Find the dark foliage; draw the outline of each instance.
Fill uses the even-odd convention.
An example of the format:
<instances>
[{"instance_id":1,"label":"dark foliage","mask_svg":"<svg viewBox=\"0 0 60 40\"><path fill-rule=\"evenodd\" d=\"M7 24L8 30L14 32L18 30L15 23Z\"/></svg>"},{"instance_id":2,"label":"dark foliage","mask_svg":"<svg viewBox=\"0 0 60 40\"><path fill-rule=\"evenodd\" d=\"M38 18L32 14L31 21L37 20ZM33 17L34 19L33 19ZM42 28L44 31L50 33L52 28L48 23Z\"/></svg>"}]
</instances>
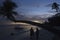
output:
<instances>
[{"instance_id":1,"label":"dark foliage","mask_svg":"<svg viewBox=\"0 0 60 40\"><path fill-rule=\"evenodd\" d=\"M56 11L57 13L59 9L59 3L58 5L55 1L52 5L52 9L55 9Z\"/></svg>"},{"instance_id":2,"label":"dark foliage","mask_svg":"<svg viewBox=\"0 0 60 40\"><path fill-rule=\"evenodd\" d=\"M51 25L60 26L60 13L57 13L57 14L50 18L48 18L49 24Z\"/></svg>"},{"instance_id":3,"label":"dark foliage","mask_svg":"<svg viewBox=\"0 0 60 40\"><path fill-rule=\"evenodd\" d=\"M3 2L3 6L1 7L0 8L0 15L1 15L8 18L9 19L13 21L15 20L15 19L14 15L18 15L17 14L15 11L12 10L18 6L13 2L10 0L5 0L7 1Z\"/></svg>"}]
</instances>

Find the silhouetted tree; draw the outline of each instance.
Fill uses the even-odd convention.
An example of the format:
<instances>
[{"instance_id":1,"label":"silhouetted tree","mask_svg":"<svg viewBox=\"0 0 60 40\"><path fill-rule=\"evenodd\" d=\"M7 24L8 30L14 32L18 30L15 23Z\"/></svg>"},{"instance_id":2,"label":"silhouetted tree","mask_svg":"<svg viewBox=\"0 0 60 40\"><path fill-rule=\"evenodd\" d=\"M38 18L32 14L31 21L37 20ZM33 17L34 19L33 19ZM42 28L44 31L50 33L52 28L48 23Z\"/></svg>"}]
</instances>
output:
<instances>
[{"instance_id":1,"label":"silhouetted tree","mask_svg":"<svg viewBox=\"0 0 60 40\"><path fill-rule=\"evenodd\" d=\"M59 23L60 25L60 20L59 22L60 18L59 7L59 3L58 5L55 1L52 5L52 9L55 9L57 13L53 16L49 18L48 19L50 25L60 26Z\"/></svg>"},{"instance_id":2,"label":"silhouetted tree","mask_svg":"<svg viewBox=\"0 0 60 40\"><path fill-rule=\"evenodd\" d=\"M13 2L10 0L5 0L5 2L3 2L3 6L1 7L0 8L0 15L1 15L8 18L9 19L13 21L15 20L15 19L14 15L18 15L17 14L13 9L17 7L17 5Z\"/></svg>"},{"instance_id":3,"label":"silhouetted tree","mask_svg":"<svg viewBox=\"0 0 60 40\"><path fill-rule=\"evenodd\" d=\"M56 11L57 13L59 9L59 3L58 5L55 1L52 5L52 9L55 9Z\"/></svg>"},{"instance_id":4,"label":"silhouetted tree","mask_svg":"<svg viewBox=\"0 0 60 40\"><path fill-rule=\"evenodd\" d=\"M54 17L48 18L49 24L57 26L60 26L60 13L58 13L53 16Z\"/></svg>"}]
</instances>

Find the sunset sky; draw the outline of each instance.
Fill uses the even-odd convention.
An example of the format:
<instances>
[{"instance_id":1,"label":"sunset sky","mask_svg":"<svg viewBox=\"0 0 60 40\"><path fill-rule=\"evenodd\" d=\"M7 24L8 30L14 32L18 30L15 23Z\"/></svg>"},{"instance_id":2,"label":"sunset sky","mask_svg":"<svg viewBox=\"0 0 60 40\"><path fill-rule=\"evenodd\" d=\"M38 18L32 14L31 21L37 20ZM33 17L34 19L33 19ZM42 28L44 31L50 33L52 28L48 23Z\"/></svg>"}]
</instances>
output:
<instances>
[{"instance_id":1,"label":"sunset sky","mask_svg":"<svg viewBox=\"0 0 60 40\"><path fill-rule=\"evenodd\" d=\"M40 15L47 14L51 14L51 13L47 11L51 11L51 7L47 7L46 5L51 4L54 2L55 2L59 3L60 1L58 0L14 0L18 5L18 6L17 10L19 14L21 10L24 14L29 15Z\"/></svg>"},{"instance_id":2,"label":"sunset sky","mask_svg":"<svg viewBox=\"0 0 60 40\"><path fill-rule=\"evenodd\" d=\"M47 7L46 5L51 4L54 2L60 3L60 0L12 0L17 4L18 8L17 6L16 11L20 14L21 13L25 15L40 15L49 14L53 14L49 12L47 12L52 10L51 7ZM0 4L1 2L3 0L0 0Z\"/></svg>"}]
</instances>

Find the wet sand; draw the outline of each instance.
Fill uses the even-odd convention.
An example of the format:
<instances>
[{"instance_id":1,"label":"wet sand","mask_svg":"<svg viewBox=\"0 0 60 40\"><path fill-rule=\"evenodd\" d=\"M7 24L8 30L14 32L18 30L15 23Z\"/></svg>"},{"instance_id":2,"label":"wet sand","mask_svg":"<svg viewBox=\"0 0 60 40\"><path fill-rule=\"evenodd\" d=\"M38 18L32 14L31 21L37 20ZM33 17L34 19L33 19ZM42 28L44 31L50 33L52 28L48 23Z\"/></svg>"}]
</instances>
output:
<instances>
[{"instance_id":1,"label":"wet sand","mask_svg":"<svg viewBox=\"0 0 60 40\"><path fill-rule=\"evenodd\" d=\"M16 25L0 25L0 40L30 40L30 34L29 30L32 26L34 28L34 31L36 26L33 26L27 25L29 26L25 25L27 26L23 25L24 26ZM52 39L54 35L55 34L53 34L50 32L46 30L42 29L40 29L40 31L39 40L52 40ZM24 28L20 30L17 30L13 29L17 26ZM10 34L13 33L13 35ZM35 38L33 39L35 40Z\"/></svg>"}]
</instances>

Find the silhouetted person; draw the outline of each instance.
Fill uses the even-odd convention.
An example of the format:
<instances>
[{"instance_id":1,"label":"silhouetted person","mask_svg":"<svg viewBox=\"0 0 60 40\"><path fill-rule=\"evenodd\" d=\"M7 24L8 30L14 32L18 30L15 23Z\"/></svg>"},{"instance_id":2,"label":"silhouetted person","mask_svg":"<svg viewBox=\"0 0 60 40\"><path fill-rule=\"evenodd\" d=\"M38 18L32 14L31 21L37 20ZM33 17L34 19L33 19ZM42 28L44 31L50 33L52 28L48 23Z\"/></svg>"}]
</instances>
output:
<instances>
[{"instance_id":1,"label":"silhouetted person","mask_svg":"<svg viewBox=\"0 0 60 40\"><path fill-rule=\"evenodd\" d=\"M39 36L39 30L40 29L36 28L36 40L38 40Z\"/></svg>"},{"instance_id":2,"label":"silhouetted person","mask_svg":"<svg viewBox=\"0 0 60 40\"><path fill-rule=\"evenodd\" d=\"M30 33L30 38L33 40L34 35L34 31L32 27L31 26Z\"/></svg>"}]
</instances>

